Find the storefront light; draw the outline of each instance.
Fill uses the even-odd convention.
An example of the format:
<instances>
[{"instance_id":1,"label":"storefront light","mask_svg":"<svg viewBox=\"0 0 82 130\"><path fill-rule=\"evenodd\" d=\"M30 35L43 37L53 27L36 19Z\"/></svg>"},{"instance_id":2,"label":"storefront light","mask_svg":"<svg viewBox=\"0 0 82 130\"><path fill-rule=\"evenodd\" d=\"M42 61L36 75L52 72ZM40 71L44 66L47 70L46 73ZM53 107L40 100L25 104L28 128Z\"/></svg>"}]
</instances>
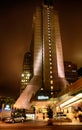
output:
<instances>
[{"instance_id":1,"label":"storefront light","mask_svg":"<svg viewBox=\"0 0 82 130\"><path fill-rule=\"evenodd\" d=\"M78 100L70 104L69 104L63 108L66 108L76 104L80 102L82 102L82 99L81 99L79 100Z\"/></svg>"},{"instance_id":2,"label":"storefront light","mask_svg":"<svg viewBox=\"0 0 82 130\"><path fill-rule=\"evenodd\" d=\"M60 107L63 107L72 103L82 98L82 93L80 93L78 94L65 102L60 105Z\"/></svg>"}]
</instances>

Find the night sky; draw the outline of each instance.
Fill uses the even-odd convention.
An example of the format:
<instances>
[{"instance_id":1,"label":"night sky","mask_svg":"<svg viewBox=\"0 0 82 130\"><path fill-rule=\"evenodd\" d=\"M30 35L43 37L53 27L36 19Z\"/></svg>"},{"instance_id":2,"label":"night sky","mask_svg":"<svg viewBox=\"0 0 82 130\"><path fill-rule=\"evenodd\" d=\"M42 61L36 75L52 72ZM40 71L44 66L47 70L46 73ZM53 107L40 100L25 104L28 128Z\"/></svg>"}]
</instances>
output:
<instances>
[{"instance_id":1,"label":"night sky","mask_svg":"<svg viewBox=\"0 0 82 130\"><path fill-rule=\"evenodd\" d=\"M26 2L23 0L6 0L8 1L3 0L3 2L2 4L0 0L0 95L5 96L17 96L19 92L20 86L20 78L22 70L23 59L25 52L29 51L31 39L32 29L32 18L35 6L36 6L37 2L34 1L40 1L38 0L31 0ZM79 69L81 66L82 68L82 5L81 0L55 0L55 7L58 11L59 15L60 27L62 41L62 45L63 49L64 60L72 61L72 62L77 64Z\"/></svg>"}]
</instances>

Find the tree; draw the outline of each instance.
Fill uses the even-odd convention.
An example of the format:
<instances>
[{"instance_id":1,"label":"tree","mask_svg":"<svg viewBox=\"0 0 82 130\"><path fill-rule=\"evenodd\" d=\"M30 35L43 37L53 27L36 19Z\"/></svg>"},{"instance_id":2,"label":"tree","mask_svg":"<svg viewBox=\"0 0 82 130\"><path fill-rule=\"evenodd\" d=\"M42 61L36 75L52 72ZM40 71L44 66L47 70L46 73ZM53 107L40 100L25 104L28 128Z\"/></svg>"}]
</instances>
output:
<instances>
[{"instance_id":1,"label":"tree","mask_svg":"<svg viewBox=\"0 0 82 130\"><path fill-rule=\"evenodd\" d=\"M48 121L48 125L53 125L52 119L53 117L53 111L49 105L47 108L47 113L49 120Z\"/></svg>"},{"instance_id":2,"label":"tree","mask_svg":"<svg viewBox=\"0 0 82 130\"><path fill-rule=\"evenodd\" d=\"M77 72L79 77L82 77L82 67L80 67Z\"/></svg>"},{"instance_id":3,"label":"tree","mask_svg":"<svg viewBox=\"0 0 82 130\"><path fill-rule=\"evenodd\" d=\"M52 118L53 118L53 112L51 108L49 106L47 109L47 114L49 119Z\"/></svg>"}]
</instances>

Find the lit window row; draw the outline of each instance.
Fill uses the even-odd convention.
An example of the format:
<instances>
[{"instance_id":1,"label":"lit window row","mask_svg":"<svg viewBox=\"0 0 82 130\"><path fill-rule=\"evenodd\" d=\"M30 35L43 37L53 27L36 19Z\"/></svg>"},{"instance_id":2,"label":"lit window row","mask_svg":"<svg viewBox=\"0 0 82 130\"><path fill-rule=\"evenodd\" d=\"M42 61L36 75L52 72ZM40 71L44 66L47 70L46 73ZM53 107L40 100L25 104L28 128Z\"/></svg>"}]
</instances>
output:
<instances>
[{"instance_id":1,"label":"lit window row","mask_svg":"<svg viewBox=\"0 0 82 130\"><path fill-rule=\"evenodd\" d=\"M23 73L22 72L21 77L26 77L24 76L30 77L31 76L30 73Z\"/></svg>"},{"instance_id":2,"label":"lit window row","mask_svg":"<svg viewBox=\"0 0 82 130\"><path fill-rule=\"evenodd\" d=\"M52 54L51 41L51 33L50 20L50 12L49 8L47 8L47 12L48 22L48 35L49 49L49 57L50 71L50 83L51 95L53 95L53 91L52 93L53 89L53 77L52 73L53 75L52 68Z\"/></svg>"},{"instance_id":3,"label":"lit window row","mask_svg":"<svg viewBox=\"0 0 82 130\"><path fill-rule=\"evenodd\" d=\"M29 83L24 82L24 83L21 84L25 86Z\"/></svg>"},{"instance_id":4,"label":"lit window row","mask_svg":"<svg viewBox=\"0 0 82 130\"><path fill-rule=\"evenodd\" d=\"M30 77L29 76L26 76L22 77L22 79L30 79Z\"/></svg>"},{"instance_id":5,"label":"lit window row","mask_svg":"<svg viewBox=\"0 0 82 130\"><path fill-rule=\"evenodd\" d=\"M21 82L27 82L27 80L22 79Z\"/></svg>"},{"instance_id":6,"label":"lit window row","mask_svg":"<svg viewBox=\"0 0 82 130\"><path fill-rule=\"evenodd\" d=\"M51 95L53 95L53 91L52 93L53 89L53 80L50 80L50 83Z\"/></svg>"}]
</instances>

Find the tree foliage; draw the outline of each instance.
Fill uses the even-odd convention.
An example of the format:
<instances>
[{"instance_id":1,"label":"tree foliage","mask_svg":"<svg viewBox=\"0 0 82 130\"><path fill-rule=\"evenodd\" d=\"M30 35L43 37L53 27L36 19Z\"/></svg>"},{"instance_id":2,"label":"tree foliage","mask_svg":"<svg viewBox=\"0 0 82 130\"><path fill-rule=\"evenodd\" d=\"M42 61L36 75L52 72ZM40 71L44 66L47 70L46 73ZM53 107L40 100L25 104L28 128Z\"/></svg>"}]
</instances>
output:
<instances>
[{"instance_id":1,"label":"tree foliage","mask_svg":"<svg viewBox=\"0 0 82 130\"><path fill-rule=\"evenodd\" d=\"M82 67L80 67L77 72L78 72L78 76L81 77L82 77Z\"/></svg>"},{"instance_id":2,"label":"tree foliage","mask_svg":"<svg viewBox=\"0 0 82 130\"><path fill-rule=\"evenodd\" d=\"M49 119L52 118L53 118L53 111L49 106L47 109L47 114Z\"/></svg>"}]
</instances>

